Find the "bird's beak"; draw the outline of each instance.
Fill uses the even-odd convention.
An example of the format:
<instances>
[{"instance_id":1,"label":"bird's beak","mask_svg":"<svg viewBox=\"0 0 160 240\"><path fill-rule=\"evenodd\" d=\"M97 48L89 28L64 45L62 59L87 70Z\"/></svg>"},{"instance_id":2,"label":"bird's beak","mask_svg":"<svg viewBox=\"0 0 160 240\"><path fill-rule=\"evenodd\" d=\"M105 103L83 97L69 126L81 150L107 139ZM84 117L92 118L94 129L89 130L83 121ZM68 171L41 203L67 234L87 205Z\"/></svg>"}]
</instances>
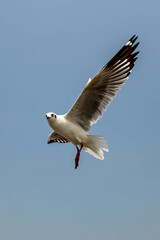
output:
<instances>
[{"instance_id":1,"label":"bird's beak","mask_svg":"<svg viewBox=\"0 0 160 240\"><path fill-rule=\"evenodd\" d=\"M46 118L49 119L50 119L50 117L46 115Z\"/></svg>"}]
</instances>

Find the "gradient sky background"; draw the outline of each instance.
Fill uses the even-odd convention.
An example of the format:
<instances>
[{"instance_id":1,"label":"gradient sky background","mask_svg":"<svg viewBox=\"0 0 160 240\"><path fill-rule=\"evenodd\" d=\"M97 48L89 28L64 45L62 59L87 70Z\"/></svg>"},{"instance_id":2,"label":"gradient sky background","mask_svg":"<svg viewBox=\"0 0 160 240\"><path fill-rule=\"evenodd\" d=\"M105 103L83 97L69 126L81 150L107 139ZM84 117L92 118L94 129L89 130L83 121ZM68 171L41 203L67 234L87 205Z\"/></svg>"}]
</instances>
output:
<instances>
[{"instance_id":1,"label":"gradient sky background","mask_svg":"<svg viewBox=\"0 0 160 240\"><path fill-rule=\"evenodd\" d=\"M159 62L160 48L160 1L130 1L124 0L118 1L104 1L40 0L0 0L0 122L0 240L49 240L53 239L60 240L89 240L113 240L159 240L160 232L160 144L160 114L159 110L160 96ZM67 112L82 90L89 77L93 77L128 40L134 34L138 34L140 43L139 48L140 54L129 80L125 84L109 107L101 120L92 128L92 134L103 135L108 141L110 152L105 154L105 161L99 161L84 151L81 155L79 169L74 170L74 161L76 150L72 144L46 144L51 129L46 121L45 114L50 111L60 114Z\"/></svg>"}]
</instances>

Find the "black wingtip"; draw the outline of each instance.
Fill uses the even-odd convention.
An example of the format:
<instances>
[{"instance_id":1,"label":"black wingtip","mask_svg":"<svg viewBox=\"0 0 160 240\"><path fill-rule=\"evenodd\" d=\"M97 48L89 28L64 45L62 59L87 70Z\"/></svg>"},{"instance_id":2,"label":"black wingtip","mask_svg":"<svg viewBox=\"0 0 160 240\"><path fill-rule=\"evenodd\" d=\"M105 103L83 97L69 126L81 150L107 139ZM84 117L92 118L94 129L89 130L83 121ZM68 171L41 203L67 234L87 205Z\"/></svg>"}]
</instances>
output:
<instances>
[{"instance_id":1,"label":"black wingtip","mask_svg":"<svg viewBox=\"0 0 160 240\"><path fill-rule=\"evenodd\" d=\"M134 44L134 43L138 38L138 36L134 36L136 37L132 40L132 44Z\"/></svg>"},{"instance_id":2,"label":"black wingtip","mask_svg":"<svg viewBox=\"0 0 160 240\"><path fill-rule=\"evenodd\" d=\"M130 42L132 43L132 46L138 38L138 36L136 34L134 35L129 39L127 43Z\"/></svg>"},{"instance_id":3,"label":"black wingtip","mask_svg":"<svg viewBox=\"0 0 160 240\"><path fill-rule=\"evenodd\" d=\"M133 37L128 40L131 41L133 43L137 40L138 36L136 34L132 36Z\"/></svg>"},{"instance_id":4,"label":"black wingtip","mask_svg":"<svg viewBox=\"0 0 160 240\"><path fill-rule=\"evenodd\" d=\"M132 36L129 40L129 41L133 41L133 40L136 36L136 34Z\"/></svg>"},{"instance_id":5,"label":"black wingtip","mask_svg":"<svg viewBox=\"0 0 160 240\"><path fill-rule=\"evenodd\" d=\"M114 64L114 67L116 63L120 60L122 61L128 58L129 57L131 57L133 62L134 59L134 61L138 58L134 58L139 52L134 56L133 53L134 51L138 46L140 42L139 42L135 44L134 45L135 41L139 38L138 37L137 35L133 35L127 42L119 51L104 67L104 68L107 67L112 67Z\"/></svg>"},{"instance_id":6,"label":"black wingtip","mask_svg":"<svg viewBox=\"0 0 160 240\"><path fill-rule=\"evenodd\" d=\"M125 45L126 46L133 46L134 42L135 43L138 38L138 36L134 35L133 37L129 39ZM138 46L138 45L137 44L137 46Z\"/></svg>"},{"instance_id":7,"label":"black wingtip","mask_svg":"<svg viewBox=\"0 0 160 240\"><path fill-rule=\"evenodd\" d=\"M132 55L133 58L139 54L139 51L138 51L134 53Z\"/></svg>"},{"instance_id":8,"label":"black wingtip","mask_svg":"<svg viewBox=\"0 0 160 240\"><path fill-rule=\"evenodd\" d=\"M56 141L54 140L49 140L48 139L47 144L54 143Z\"/></svg>"},{"instance_id":9,"label":"black wingtip","mask_svg":"<svg viewBox=\"0 0 160 240\"><path fill-rule=\"evenodd\" d=\"M132 52L137 48L140 43L140 42L136 43L132 48Z\"/></svg>"}]
</instances>

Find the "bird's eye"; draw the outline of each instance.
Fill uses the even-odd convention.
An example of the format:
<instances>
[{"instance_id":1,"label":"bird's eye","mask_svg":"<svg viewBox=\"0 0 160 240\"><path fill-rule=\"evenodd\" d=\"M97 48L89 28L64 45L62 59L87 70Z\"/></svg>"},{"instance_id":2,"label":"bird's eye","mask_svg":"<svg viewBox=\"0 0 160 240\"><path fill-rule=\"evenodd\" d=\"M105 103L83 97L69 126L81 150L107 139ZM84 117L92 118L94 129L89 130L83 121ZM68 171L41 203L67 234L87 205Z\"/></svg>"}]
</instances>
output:
<instances>
[{"instance_id":1,"label":"bird's eye","mask_svg":"<svg viewBox=\"0 0 160 240\"><path fill-rule=\"evenodd\" d=\"M51 114L51 117L55 116L53 115L55 114Z\"/></svg>"},{"instance_id":2,"label":"bird's eye","mask_svg":"<svg viewBox=\"0 0 160 240\"><path fill-rule=\"evenodd\" d=\"M55 114L55 119L57 117Z\"/></svg>"}]
</instances>

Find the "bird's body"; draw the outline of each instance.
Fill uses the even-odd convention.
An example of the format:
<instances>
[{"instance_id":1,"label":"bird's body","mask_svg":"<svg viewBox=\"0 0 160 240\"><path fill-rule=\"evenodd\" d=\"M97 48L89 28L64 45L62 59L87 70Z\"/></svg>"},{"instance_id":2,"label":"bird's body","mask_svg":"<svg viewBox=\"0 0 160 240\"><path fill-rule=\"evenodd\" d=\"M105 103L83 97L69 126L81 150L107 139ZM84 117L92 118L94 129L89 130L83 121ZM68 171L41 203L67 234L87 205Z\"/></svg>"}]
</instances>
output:
<instances>
[{"instance_id":1,"label":"bird's body","mask_svg":"<svg viewBox=\"0 0 160 240\"><path fill-rule=\"evenodd\" d=\"M56 120L52 120L52 118L49 122L49 126L50 125L52 129L60 135L67 139L68 141L73 143L75 146L83 144L84 145L86 143L87 139L87 135L88 135L86 131L82 128L74 123L70 121L66 118L65 119L65 115L56 115Z\"/></svg>"},{"instance_id":2,"label":"bird's body","mask_svg":"<svg viewBox=\"0 0 160 240\"><path fill-rule=\"evenodd\" d=\"M93 124L97 122L100 117L102 117L103 112L115 96L117 92L126 81L132 69L137 58L136 55L140 52L133 53L137 47L139 43L134 44L138 37L134 35L122 48L95 76L93 79L89 79L82 92L70 110L64 115L57 115L54 113L50 112L46 114L47 119L49 124L54 131L49 135L48 143L57 142L61 143L72 142L76 146L77 150L77 154L75 160L75 168L77 168L79 160L80 153L82 149L83 149L99 159L104 159L103 150L108 151L107 143L103 137L99 136L89 135L88 132L91 128ZM77 147L80 146L80 149Z\"/></svg>"},{"instance_id":3,"label":"bird's body","mask_svg":"<svg viewBox=\"0 0 160 240\"><path fill-rule=\"evenodd\" d=\"M103 150L108 151L108 147L106 142L103 137L99 136L89 135L84 129L73 122L69 121L65 116L67 115L56 115L54 114L57 117L55 118L50 118L51 114L53 114L54 113L48 113L47 115L49 124L52 129L54 129L53 136L54 138L56 132L57 134L63 138L68 140L68 142L70 142L77 147L82 145L84 150L88 152L93 152L92 155L93 155L99 159L104 159L103 153L101 149L99 149L99 144L101 145ZM49 138L49 140L52 139L52 133Z\"/></svg>"}]
</instances>

